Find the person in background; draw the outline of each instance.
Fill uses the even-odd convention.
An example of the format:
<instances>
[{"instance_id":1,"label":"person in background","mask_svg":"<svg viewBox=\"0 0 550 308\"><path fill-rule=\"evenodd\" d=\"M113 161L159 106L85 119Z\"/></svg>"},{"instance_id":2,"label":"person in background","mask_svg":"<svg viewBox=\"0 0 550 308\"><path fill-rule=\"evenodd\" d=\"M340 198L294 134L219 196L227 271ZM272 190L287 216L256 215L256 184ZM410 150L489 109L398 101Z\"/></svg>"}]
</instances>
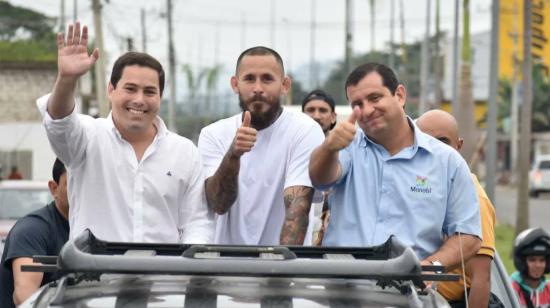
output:
<instances>
[{"instance_id":1,"label":"person in background","mask_svg":"<svg viewBox=\"0 0 550 308\"><path fill-rule=\"evenodd\" d=\"M337 115L335 111L335 102L333 98L329 94L322 90L317 89L308 93L304 98L302 102L302 111L308 115L318 123L321 127L326 137L329 132L336 124L336 119Z\"/></svg>"},{"instance_id":2,"label":"person in background","mask_svg":"<svg viewBox=\"0 0 550 308\"><path fill-rule=\"evenodd\" d=\"M335 101L329 94L322 90L316 89L307 94L302 101L302 111L319 123L326 137L330 131L336 124L336 119L337 115L335 111ZM328 225L330 216L328 200L328 191L323 192L316 190L313 199L312 207L314 208L314 213L320 212L320 218L314 215L315 222L313 230L313 245L318 246L322 245L322 241L325 232Z\"/></svg>"},{"instance_id":3,"label":"person in background","mask_svg":"<svg viewBox=\"0 0 550 308\"><path fill-rule=\"evenodd\" d=\"M531 228L523 231L516 237L513 250L513 261L517 271L511 275L512 282L512 286L515 290L522 308L545 308L550 307L550 282L549 284L544 275L550 273L550 235L544 228Z\"/></svg>"},{"instance_id":4,"label":"person in background","mask_svg":"<svg viewBox=\"0 0 550 308\"><path fill-rule=\"evenodd\" d=\"M314 190L308 175L308 165L311 151L322 142L324 137L320 126L308 116L282 108L280 99L291 90L291 80L285 73L282 59L277 52L267 47L257 46L243 51L237 61L235 74L231 79L232 90L238 95L242 113L216 122L202 129L199 138L198 145L206 171L206 193L209 206L217 213L216 235L215 242L219 244L274 245L300 245L311 242L312 227L309 223L310 208Z\"/></svg>"},{"instance_id":5,"label":"person in background","mask_svg":"<svg viewBox=\"0 0 550 308\"><path fill-rule=\"evenodd\" d=\"M494 232L495 220L495 209L476 176L472 172L471 176L476 188L479 200L481 220L482 238L481 247L475 256L469 259L465 265L466 281L466 287L469 289L467 299L464 293L464 280L462 279L456 282L438 282L437 289L451 304L452 308L466 307L465 301L468 300L468 307L488 307L490 302L493 308L499 300L490 292L491 266L495 251L495 236ZM459 137L459 132L456 119L450 114L441 110L430 110L421 115L416 121L416 124L419 129L453 148L459 152L462 147L464 140ZM462 276L462 267L454 269L452 273L457 274Z\"/></svg>"},{"instance_id":6,"label":"person in background","mask_svg":"<svg viewBox=\"0 0 550 308\"><path fill-rule=\"evenodd\" d=\"M8 179L13 180L19 180L23 179L23 175L21 173L18 169L18 166L15 165L11 167L11 171L9 175L8 174Z\"/></svg>"},{"instance_id":7,"label":"person in background","mask_svg":"<svg viewBox=\"0 0 550 308\"><path fill-rule=\"evenodd\" d=\"M43 285L60 277L59 273L21 272L21 266L33 264L32 255L40 255L57 256L69 236L69 225L68 221L69 207L67 192L67 174L64 164L56 158L52 171L52 179L48 183L49 190L54 199L50 204L19 219L8 234L1 260L0 269L0 307L9 308L20 304Z\"/></svg>"}]
</instances>

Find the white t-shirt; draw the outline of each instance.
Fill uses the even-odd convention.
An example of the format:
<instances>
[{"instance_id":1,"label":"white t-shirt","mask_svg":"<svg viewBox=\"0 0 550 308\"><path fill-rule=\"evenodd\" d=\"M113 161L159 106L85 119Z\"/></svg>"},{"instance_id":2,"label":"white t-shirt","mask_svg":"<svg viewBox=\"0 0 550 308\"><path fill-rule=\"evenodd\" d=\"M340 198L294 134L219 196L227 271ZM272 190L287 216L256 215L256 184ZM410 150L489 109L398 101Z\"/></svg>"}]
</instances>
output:
<instances>
[{"instance_id":1,"label":"white t-shirt","mask_svg":"<svg viewBox=\"0 0 550 308\"><path fill-rule=\"evenodd\" d=\"M323 142L324 136L320 126L308 116L300 113L295 113L284 109L278 119L270 126L258 132L256 141L251 151L243 155L240 160L238 195L236 201L226 214L217 216L215 243L224 244L268 245L278 245L280 241L280 235L285 213L284 196L284 189L294 186L303 186L312 187L308 172L309 160L312 151ZM215 173L232 142L238 129L242 123L242 113L214 123L202 129L199 138L198 146L205 168L205 173L207 178ZM306 238L305 243L310 243L311 239Z\"/></svg>"},{"instance_id":2,"label":"white t-shirt","mask_svg":"<svg viewBox=\"0 0 550 308\"><path fill-rule=\"evenodd\" d=\"M115 126L110 115L106 118L97 119L74 112L63 119L53 120L47 111L48 94L37 101L50 143L55 153L68 168L69 221L71 238L88 228L100 239L112 241L137 242L162 242L209 243L213 241L214 225L214 214L208 211L204 191L204 174L198 150L190 140L168 131L160 117L156 119L157 134L139 162L135 152L130 144L122 138Z\"/></svg>"}]
</instances>

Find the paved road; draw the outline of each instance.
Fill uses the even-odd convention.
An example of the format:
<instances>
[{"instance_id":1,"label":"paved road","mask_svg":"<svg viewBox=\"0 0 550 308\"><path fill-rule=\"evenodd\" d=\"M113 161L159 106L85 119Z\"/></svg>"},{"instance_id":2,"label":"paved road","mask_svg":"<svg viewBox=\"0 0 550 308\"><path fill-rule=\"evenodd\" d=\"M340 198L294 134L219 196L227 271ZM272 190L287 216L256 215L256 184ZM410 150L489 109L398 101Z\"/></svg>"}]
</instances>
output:
<instances>
[{"instance_id":1,"label":"paved road","mask_svg":"<svg viewBox=\"0 0 550 308\"><path fill-rule=\"evenodd\" d=\"M514 226L516 219L517 193L515 188L507 186L497 186L495 195L496 202L494 202L498 222L509 224ZM550 194L542 194L537 198L530 198L529 205L530 209L529 222L531 227L541 226L550 231Z\"/></svg>"}]
</instances>

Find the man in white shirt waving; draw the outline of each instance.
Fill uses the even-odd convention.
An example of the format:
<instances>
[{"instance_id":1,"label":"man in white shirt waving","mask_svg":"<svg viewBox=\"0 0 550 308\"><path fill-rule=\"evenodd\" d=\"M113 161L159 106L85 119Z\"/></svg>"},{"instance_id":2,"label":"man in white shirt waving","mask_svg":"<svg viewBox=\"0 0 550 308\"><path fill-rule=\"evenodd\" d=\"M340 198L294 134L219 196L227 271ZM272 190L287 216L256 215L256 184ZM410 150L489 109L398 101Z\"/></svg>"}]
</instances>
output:
<instances>
[{"instance_id":1,"label":"man in white shirt waving","mask_svg":"<svg viewBox=\"0 0 550 308\"><path fill-rule=\"evenodd\" d=\"M282 108L280 101L281 96L287 94L291 87L291 81L285 74L282 60L278 53L266 47L253 47L243 52L237 60L236 73L231 79L231 86L239 98L242 113L209 125L201 131L198 145L206 168L206 192L209 205L218 215L216 227L215 242L222 244L273 245L284 244L295 244L299 245L312 240L306 238L313 189L308 174L309 157L313 149L324 140L323 132L318 124L305 114L291 112Z\"/></svg>"},{"instance_id":2,"label":"man in white shirt waving","mask_svg":"<svg viewBox=\"0 0 550 308\"><path fill-rule=\"evenodd\" d=\"M152 57L143 53L130 52L121 56L114 64L108 90L112 110L107 118L96 119L75 113L74 93L78 79L90 69L99 56L97 48L89 55L87 50L88 36L86 25L81 31L78 21L74 26L70 24L66 41L62 33L57 34L58 56L58 76L51 95L40 98L37 103L42 114L48 137L54 151L70 170L68 187L70 204L69 220L72 238L88 227L99 238L112 241L143 242L173 242L204 243L211 242L213 235L213 215L209 214L204 195L204 177L199 153L191 141L169 131L158 115L164 83L164 72L160 63Z\"/></svg>"}]
</instances>

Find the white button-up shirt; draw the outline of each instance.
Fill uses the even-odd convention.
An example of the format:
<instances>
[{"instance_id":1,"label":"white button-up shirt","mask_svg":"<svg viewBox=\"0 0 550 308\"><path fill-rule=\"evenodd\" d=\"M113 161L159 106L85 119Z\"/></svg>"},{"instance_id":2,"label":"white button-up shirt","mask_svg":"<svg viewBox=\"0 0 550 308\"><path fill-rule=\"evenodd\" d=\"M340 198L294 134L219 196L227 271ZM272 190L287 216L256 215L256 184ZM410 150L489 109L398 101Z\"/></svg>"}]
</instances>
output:
<instances>
[{"instance_id":1,"label":"white button-up shirt","mask_svg":"<svg viewBox=\"0 0 550 308\"><path fill-rule=\"evenodd\" d=\"M158 116L156 121L157 133L153 141L146 150L140 162L137 158L134 149L121 135L114 124L110 114L107 118L97 119L74 112L63 119L53 120L47 111L48 94L36 101L43 118L43 122L51 145L55 153L65 164L68 170L69 219L71 239L88 228L100 239L112 241L137 242L160 242L209 243L213 240L214 226L213 214L209 212L206 203L204 188L204 176L198 149L191 141L167 130L163 121Z\"/></svg>"}]
</instances>

